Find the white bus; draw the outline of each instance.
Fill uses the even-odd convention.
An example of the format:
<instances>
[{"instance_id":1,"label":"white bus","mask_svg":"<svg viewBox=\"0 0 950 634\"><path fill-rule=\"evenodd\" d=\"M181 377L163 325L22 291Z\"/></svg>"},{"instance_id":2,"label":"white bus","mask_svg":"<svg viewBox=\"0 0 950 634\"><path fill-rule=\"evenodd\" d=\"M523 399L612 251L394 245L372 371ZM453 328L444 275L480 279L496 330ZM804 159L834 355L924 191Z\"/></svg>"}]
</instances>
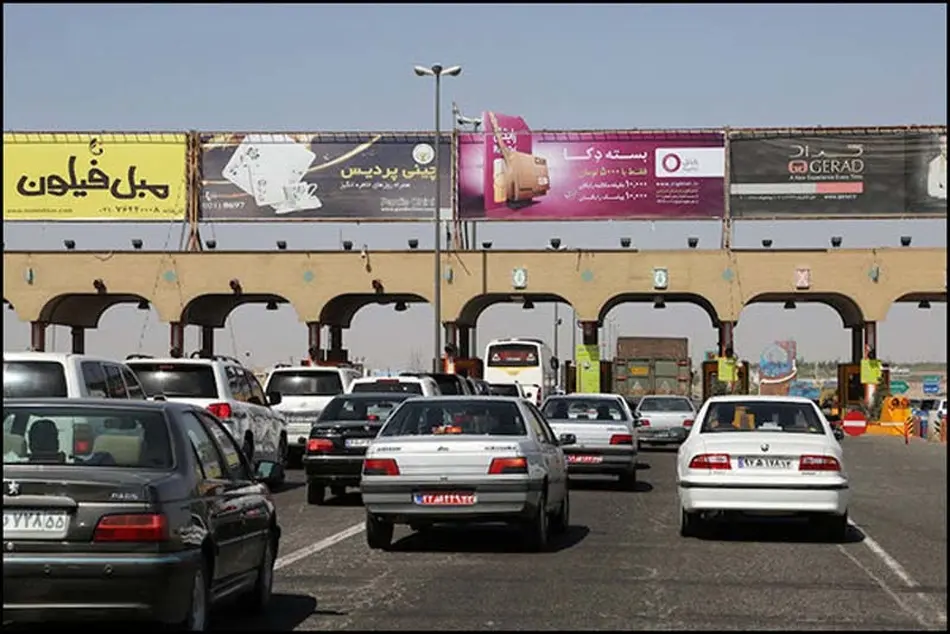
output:
<instances>
[{"instance_id":1,"label":"white bus","mask_svg":"<svg viewBox=\"0 0 950 634\"><path fill-rule=\"evenodd\" d=\"M550 395L555 393L556 389L557 372L551 350L542 340L533 338L507 338L494 340L487 344L484 359L483 379L489 383L520 383L529 400L539 405Z\"/></svg>"}]
</instances>

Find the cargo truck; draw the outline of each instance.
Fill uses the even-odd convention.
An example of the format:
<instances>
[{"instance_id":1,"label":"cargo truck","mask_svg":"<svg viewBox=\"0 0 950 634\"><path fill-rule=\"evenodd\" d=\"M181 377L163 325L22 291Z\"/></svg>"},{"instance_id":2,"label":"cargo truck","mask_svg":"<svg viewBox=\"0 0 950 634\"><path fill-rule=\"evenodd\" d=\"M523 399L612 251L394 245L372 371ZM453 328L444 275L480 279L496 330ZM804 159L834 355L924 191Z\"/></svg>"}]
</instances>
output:
<instances>
[{"instance_id":1,"label":"cargo truck","mask_svg":"<svg viewBox=\"0 0 950 634\"><path fill-rule=\"evenodd\" d=\"M618 337L612 372L613 378L613 392L628 398L637 398L651 394L678 395L690 397L692 393L693 372L688 347L688 338L666 337Z\"/></svg>"}]
</instances>

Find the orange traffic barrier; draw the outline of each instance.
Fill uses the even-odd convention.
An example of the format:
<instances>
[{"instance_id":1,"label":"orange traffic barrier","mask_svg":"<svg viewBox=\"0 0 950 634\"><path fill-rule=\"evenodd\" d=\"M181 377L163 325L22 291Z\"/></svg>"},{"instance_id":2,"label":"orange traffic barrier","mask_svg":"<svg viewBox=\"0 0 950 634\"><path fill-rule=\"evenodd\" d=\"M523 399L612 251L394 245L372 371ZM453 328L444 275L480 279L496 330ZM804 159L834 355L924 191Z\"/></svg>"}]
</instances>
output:
<instances>
[{"instance_id":1,"label":"orange traffic barrier","mask_svg":"<svg viewBox=\"0 0 950 634\"><path fill-rule=\"evenodd\" d=\"M909 438L918 435L918 421L916 417L912 416L905 420L904 425L904 433L905 445L909 443Z\"/></svg>"},{"instance_id":2,"label":"orange traffic barrier","mask_svg":"<svg viewBox=\"0 0 950 634\"><path fill-rule=\"evenodd\" d=\"M946 431L947 417L948 416L944 415L939 418L939 428L938 437L941 443L947 443Z\"/></svg>"}]
</instances>

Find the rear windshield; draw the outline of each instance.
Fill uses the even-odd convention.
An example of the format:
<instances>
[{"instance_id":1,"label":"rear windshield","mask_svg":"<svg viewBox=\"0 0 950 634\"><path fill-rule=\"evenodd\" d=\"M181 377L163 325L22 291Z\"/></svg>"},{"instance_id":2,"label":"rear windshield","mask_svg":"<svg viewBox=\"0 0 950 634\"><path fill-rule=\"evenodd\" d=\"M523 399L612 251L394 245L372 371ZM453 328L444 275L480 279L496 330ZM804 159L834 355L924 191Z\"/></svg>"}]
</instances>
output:
<instances>
[{"instance_id":1,"label":"rear windshield","mask_svg":"<svg viewBox=\"0 0 950 634\"><path fill-rule=\"evenodd\" d=\"M639 411L644 412L670 412L687 413L693 411L693 405L688 399L682 398L666 398L644 397L639 404Z\"/></svg>"},{"instance_id":2,"label":"rear windshield","mask_svg":"<svg viewBox=\"0 0 950 634\"><path fill-rule=\"evenodd\" d=\"M567 398L553 398L546 402L543 409L543 414L549 419L587 421L626 421L628 417L617 400L599 399Z\"/></svg>"},{"instance_id":3,"label":"rear windshield","mask_svg":"<svg viewBox=\"0 0 950 634\"><path fill-rule=\"evenodd\" d=\"M370 398L365 397L355 398L343 396L338 396L330 401L319 417L319 421L384 421L400 403L412 395L406 394L394 394L390 397Z\"/></svg>"},{"instance_id":4,"label":"rear windshield","mask_svg":"<svg viewBox=\"0 0 950 634\"><path fill-rule=\"evenodd\" d=\"M7 398L68 397L65 373L61 363L48 361L4 361L3 368L3 396Z\"/></svg>"},{"instance_id":5,"label":"rear windshield","mask_svg":"<svg viewBox=\"0 0 950 634\"><path fill-rule=\"evenodd\" d=\"M283 396L334 396L343 392L343 387L338 371L305 371L281 371L272 373L268 382L266 390L270 392L279 392Z\"/></svg>"},{"instance_id":6,"label":"rear windshield","mask_svg":"<svg viewBox=\"0 0 950 634\"><path fill-rule=\"evenodd\" d=\"M162 412L109 408L21 406L4 406L4 464L32 463L31 464L162 469L172 469L173 461L167 424Z\"/></svg>"},{"instance_id":7,"label":"rear windshield","mask_svg":"<svg viewBox=\"0 0 950 634\"><path fill-rule=\"evenodd\" d=\"M714 402L709 405L701 426L701 433L740 432L779 432L809 434L822 434L826 433L814 406L810 403L757 401Z\"/></svg>"},{"instance_id":8,"label":"rear windshield","mask_svg":"<svg viewBox=\"0 0 950 634\"><path fill-rule=\"evenodd\" d=\"M526 436L526 429L519 410L513 402L486 402L482 400L438 401L419 400L406 402L391 418L381 431L379 436L479 435L510 436Z\"/></svg>"},{"instance_id":9,"label":"rear windshield","mask_svg":"<svg viewBox=\"0 0 950 634\"><path fill-rule=\"evenodd\" d=\"M446 374L431 374L430 377L433 378L439 387L442 394L445 395L457 395L466 393L461 385L464 380L454 375Z\"/></svg>"},{"instance_id":10,"label":"rear windshield","mask_svg":"<svg viewBox=\"0 0 950 634\"><path fill-rule=\"evenodd\" d=\"M489 392L491 395L502 396L519 397L520 393L517 386L513 384L489 384Z\"/></svg>"},{"instance_id":11,"label":"rear windshield","mask_svg":"<svg viewBox=\"0 0 950 634\"><path fill-rule=\"evenodd\" d=\"M140 380L147 395L151 397L160 394L170 398L218 398L214 374L211 366L195 364L152 363L135 363L128 365Z\"/></svg>"},{"instance_id":12,"label":"rear windshield","mask_svg":"<svg viewBox=\"0 0 950 634\"><path fill-rule=\"evenodd\" d=\"M393 392L398 393L423 394L421 383L413 382L389 381L374 381L376 382L355 383L352 387L352 392L361 392L388 393Z\"/></svg>"}]
</instances>

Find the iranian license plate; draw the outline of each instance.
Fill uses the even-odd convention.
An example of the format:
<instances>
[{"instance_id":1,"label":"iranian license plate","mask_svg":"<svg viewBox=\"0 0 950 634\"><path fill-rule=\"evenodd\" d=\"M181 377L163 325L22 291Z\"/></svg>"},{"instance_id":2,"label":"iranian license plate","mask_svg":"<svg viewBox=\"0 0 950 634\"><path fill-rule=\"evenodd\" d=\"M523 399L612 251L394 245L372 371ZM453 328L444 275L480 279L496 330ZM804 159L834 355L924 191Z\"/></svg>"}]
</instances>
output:
<instances>
[{"instance_id":1,"label":"iranian license plate","mask_svg":"<svg viewBox=\"0 0 950 634\"><path fill-rule=\"evenodd\" d=\"M15 539L61 539L65 537L69 526L69 515L63 511L9 510L3 512L3 535L4 539L10 538Z\"/></svg>"},{"instance_id":2,"label":"iranian license plate","mask_svg":"<svg viewBox=\"0 0 950 634\"><path fill-rule=\"evenodd\" d=\"M604 457L595 455L577 455L569 454L566 456L568 464L597 464L602 463Z\"/></svg>"},{"instance_id":3,"label":"iranian license plate","mask_svg":"<svg viewBox=\"0 0 950 634\"><path fill-rule=\"evenodd\" d=\"M366 447L370 445L373 439L371 438L360 438L356 439L348 439L345 441L346 447L354 448L355 447Z\"/></svg>"},{"instance_id":4,"label":"iranian license plate","mask_svg":"<svg viewBox=\"0 0 950 634\"><path fill-rule=\"evenodd\" d=\"M476 502L476 495L473 493L437 493L425 494L419 493L414 495L414 503L418 505L427 506L473 506Z\"/></svg>"},{"instance_id":5,"label":"iranian license plate","mask_svg":"<svg viewBox=\"0 0 950 634\"><path fill-rule=\"evenodd\" d=\"M737 459L737 467L741 469L774 470L788 470L792 468L793 459L786 457L773 457L751 456L739 456Z\"/></svg>"}]
</instances>

